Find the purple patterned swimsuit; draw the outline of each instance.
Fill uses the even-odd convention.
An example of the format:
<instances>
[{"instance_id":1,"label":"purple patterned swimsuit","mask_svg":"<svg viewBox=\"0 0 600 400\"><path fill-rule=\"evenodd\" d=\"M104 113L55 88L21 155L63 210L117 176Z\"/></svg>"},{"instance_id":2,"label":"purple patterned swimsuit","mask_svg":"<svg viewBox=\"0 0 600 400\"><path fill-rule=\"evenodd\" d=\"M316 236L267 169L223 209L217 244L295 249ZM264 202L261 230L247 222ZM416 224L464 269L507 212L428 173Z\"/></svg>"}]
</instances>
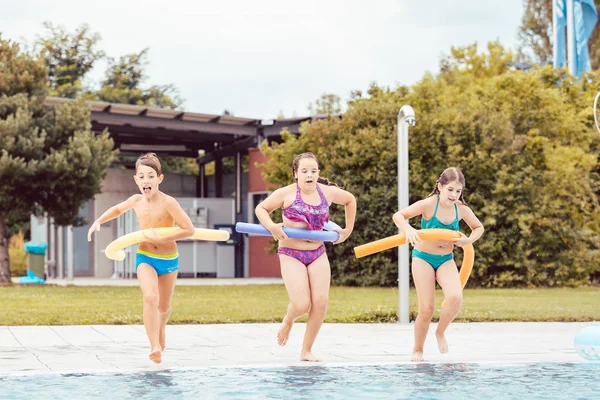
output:
<instances>
[{"instance_id":1,"label":"purple patterned swimsuit","mask_svg":"<svg viewBox=\"0 0 600 400\"><path fill-rule=\"evenodd\" d=\"M329 220L329 203L317 183L317 190L321 199L321 203L317 206L313 206L304 202L302 199L299 185L297 183L296 197L293 203L288 207L283 210L283 215L289 220L295 222L306 222L308 230L322 230L324 226ZM322 244L319 248L312 250L301 250L283 247L278 248L278 254L282 254L296 259L308 267L312 263L325 252L325 246Z\"/></svg>"}]
</instances>

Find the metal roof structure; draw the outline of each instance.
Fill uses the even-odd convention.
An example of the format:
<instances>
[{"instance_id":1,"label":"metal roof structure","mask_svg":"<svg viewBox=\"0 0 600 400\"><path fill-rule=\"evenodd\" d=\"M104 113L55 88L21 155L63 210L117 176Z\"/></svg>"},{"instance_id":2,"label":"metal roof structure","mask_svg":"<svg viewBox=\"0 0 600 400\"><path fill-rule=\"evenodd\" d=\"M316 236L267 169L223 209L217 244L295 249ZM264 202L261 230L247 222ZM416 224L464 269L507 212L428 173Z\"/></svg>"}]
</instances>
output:
<instances>
[{"instance_id":1,"label":"metal roof structure","mask_svg":"<svg viewBox=\"0 0 600 400\"><path fill-rule=\"evenodd\" d=\"M165 155L187 157L196 157L201 165L210 162L217 158L233 156L239 152L246 153L248 148L257 147L263 139L278 140L283 128L287 128L291 133L299 133L300 123L328 117L324 115L270 120L238 117L229 115L217 115L156 108L144 106L111 103L99 101L85 101L91 109L92 131L101 132L107 129L115 144L122 154L138 155L144 151L151 151ZM53 97L47 97L44 105L51 106L73 101L72 99Z\"/></svg>"}]
</instances>

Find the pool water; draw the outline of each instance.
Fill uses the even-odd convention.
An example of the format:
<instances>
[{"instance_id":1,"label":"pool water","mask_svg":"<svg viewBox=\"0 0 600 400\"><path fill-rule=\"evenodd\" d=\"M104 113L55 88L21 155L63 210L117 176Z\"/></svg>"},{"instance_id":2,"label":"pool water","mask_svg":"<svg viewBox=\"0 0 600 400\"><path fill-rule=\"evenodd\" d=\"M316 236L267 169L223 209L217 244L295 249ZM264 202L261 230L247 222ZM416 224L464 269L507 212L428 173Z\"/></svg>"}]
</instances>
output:
<instances>
[{"instance_id":1,"label":"pool water","mask_svg":"<svg viewBox=\"0 0 600 400\"><path fill-rule=\"evenodd\" d=\"M407 364L291 367L281 368L212 368L150 372L88 374L72 374L14 375L0 376L0 399L214 399L466 399L600 399L600 363L542 363L506 365L498 364L455 364Z\"/></svg>"}]
</instances>

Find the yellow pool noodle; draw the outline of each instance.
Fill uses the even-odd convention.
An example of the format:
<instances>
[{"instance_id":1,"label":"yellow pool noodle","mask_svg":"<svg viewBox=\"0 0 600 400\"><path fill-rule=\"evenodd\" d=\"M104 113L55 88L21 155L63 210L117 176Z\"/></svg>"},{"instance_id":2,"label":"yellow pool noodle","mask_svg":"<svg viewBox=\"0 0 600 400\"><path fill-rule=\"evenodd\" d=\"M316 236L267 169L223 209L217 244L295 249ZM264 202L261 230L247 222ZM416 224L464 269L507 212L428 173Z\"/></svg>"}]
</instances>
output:
<instances>
[{"instance_id":1,"label":"yellow pool noodle","mask_svg":"<svg viewBox=\"0 0 600 400\"><path fill-rule=\"evenodd\" d=\"M136 231L120 237L116 239L107 246L105 250L105 253L108 258L114 260L121 261L125 259L125 253L122 249L131 245L149 240L143 235L144 231L149 236L153 235L151 229L141 231ZM207 229L199 228L195 228L194 234L190 237L185 239L193 239L211 241L227 241L230 237L230 233L224 230ZM155 228L155 230L159 236L167 236L181 229L178 227L164 227L162 228Z\"/></svg>"}]
</instances>

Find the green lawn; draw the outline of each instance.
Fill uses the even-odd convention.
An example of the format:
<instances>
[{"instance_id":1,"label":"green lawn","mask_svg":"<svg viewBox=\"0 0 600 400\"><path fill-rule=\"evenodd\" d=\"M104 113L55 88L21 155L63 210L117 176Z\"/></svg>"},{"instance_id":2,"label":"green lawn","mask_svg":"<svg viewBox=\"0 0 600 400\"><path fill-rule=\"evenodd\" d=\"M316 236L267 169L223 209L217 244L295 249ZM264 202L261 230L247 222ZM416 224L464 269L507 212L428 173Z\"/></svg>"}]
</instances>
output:
<instances>
[{"instance_id":1,"label":"green lawn","mask_svg":"<svg viewBox=\"0 0 600 400\"><path fill-rule=\"evenodd\" d=\"M142 302L140 289L136 287L97 287L14 286L0 288L0 325L138 324L142 322ZM600 320L600 288L595 287L572 289L473 289L465 291L463 308L456 321L585 321ZM230 323L253 322L279 322L283 316L287 305L287 296L283 285L249 286L178 286L174 295L171 323ZM397 288L366 288L332 287L327 322L392 322L397 320ZM416 315L416 294L411 290L411 319ZM433 320L438 318L442 293L437 291L438 310Z\"/></svg>"}]
</instances>

